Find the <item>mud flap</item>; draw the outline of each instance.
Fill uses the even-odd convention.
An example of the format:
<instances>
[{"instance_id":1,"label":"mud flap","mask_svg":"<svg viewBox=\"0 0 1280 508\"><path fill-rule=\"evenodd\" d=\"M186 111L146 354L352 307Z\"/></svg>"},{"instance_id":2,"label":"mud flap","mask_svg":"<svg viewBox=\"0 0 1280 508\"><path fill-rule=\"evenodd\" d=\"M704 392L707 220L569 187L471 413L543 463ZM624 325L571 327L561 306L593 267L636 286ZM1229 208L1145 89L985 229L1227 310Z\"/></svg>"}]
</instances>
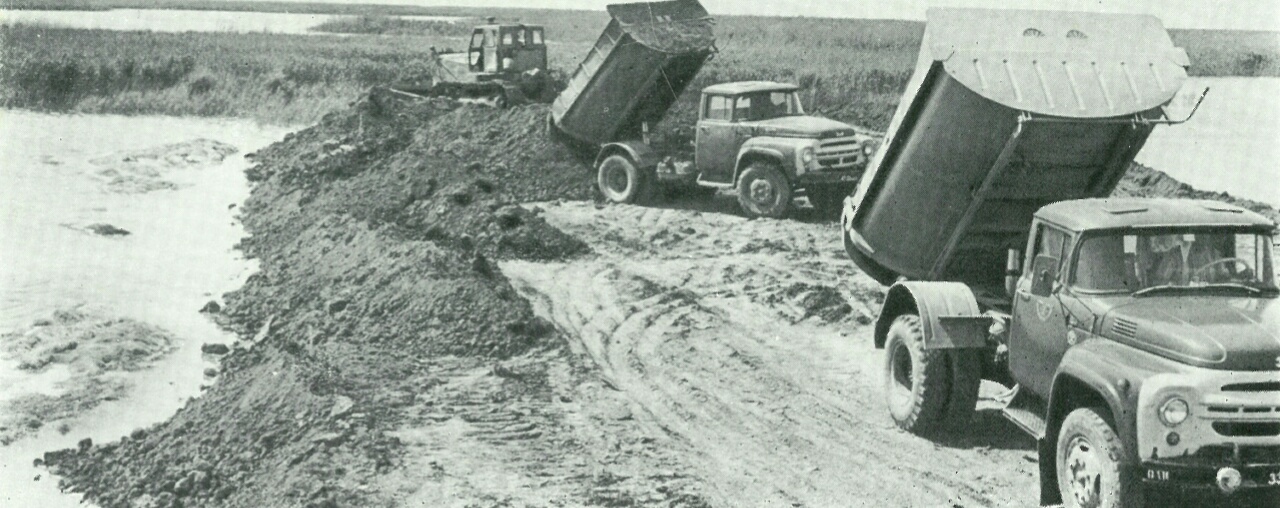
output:
<instances>
[{"instance_id":1,"label":"mud flap","mask_svg":"<svg viewBox=\"0 0 1280 508\"><path fill-rule=\"evenodd\" d=\"M1037 447L1040 485L1040 505L1045 506L1062 504L1062 497L1057 484L1056 461L1056 443L1047 436L1037 440Z\"/></svg>"}]
</instances>

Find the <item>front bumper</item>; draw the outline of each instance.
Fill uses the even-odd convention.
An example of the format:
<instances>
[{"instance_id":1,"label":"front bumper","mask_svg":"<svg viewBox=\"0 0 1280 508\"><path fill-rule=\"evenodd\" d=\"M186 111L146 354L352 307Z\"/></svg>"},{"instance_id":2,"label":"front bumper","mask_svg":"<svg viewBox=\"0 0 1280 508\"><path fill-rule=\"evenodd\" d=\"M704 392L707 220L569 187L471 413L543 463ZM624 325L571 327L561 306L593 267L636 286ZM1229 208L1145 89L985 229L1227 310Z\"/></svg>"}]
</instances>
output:
<instances>
[{"instance_id":1,"label":"front bumper","mask_svg":"<svg viewBox=\"0 0 1280 508\"><path fill-rule=\"evenodd\" d=\"M798 184L802 186L813 184L848 184L851 186L857 183L863 173L863 170L847 170L843 171L811 171L798 175L796 179Z\"/></svg>"},{"instance_id":2,"label":"front bumper","mask_svg":"<svg viewBox=\"0 0 1280 508\"><path fill-rule=\"evenodd\" d=\"M1139 474L1145 483L1229 491L1237 490L1223 488L1220 476L1228 468L1239 473L1238 489L1280 488L1280 393L1274 390L1275 372L1241 372L1195 369L1194 371L1157 375L1144 381L1139 396L1136 427L1141 470ZM1184 421L1170 427L1158 419L1159 407L1173 397L1181 397L1189 403L1190 414Z\"/></svg>"},{"instance_id":3,"label":"front bumper","mask_svg":"<svg viewBox=\"0 0 1280 508\"><path fill-rule=\"evenodd\" d=\"M1269 463L1246 463L1229 460L1212 460L1199 456L1185 458L1148 461L1141 463L1140 477L1146 485L1172 487L1181 489L1223 491L1220 481L1220 473L1228 467L1239 473L1241 483L1231 491L1245 491L1261 489L1274 489L1280 491L1280 461L1273 461Z\"/></svg>"}]
</instances>

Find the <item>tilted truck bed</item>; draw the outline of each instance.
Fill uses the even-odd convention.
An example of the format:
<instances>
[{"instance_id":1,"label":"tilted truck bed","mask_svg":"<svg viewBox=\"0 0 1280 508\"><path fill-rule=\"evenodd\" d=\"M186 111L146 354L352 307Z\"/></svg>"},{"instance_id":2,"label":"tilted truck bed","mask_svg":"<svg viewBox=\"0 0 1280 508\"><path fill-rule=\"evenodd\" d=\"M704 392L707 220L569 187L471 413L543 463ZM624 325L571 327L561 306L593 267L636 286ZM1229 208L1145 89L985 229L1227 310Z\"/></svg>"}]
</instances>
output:
<instances>
[{"instance_id":1,"label":"tilted truck bed","mask_svg":"<svg viewBox=\"0 0 1280 508\"><path fill-rule=\"evenodd\" d=\"M856 207L848 222L854 259L867 272L886 285L897 279L959 281L976 288L1003 286L1006 249L1024 247L1035 210L1054 201L1109 195L1157 123L1167 121L1163 109L1186 79L1187 53L1175 47L1158 19L1149 16L1060 12L970 9L930 9L918 65L892 121L883 149L877 154L853 199Z\"/></svg>"},{"instance_id":2,"label":"tilted truck bed","mask_svg":"<svg viewBox=\"0 0 1280 508\"><path fill-rule=\"evenodd\" d=\"M555 128L578 141L595 145L626 139L640 139L643 122L656 123L678 98L714 50L714 38L708 13L697 0L677 0L673 1L609 5L607 9L612 18L595 45L569 79L566 88L555 100L551 109L551 119Z\"/></svg>"}]
</instances>

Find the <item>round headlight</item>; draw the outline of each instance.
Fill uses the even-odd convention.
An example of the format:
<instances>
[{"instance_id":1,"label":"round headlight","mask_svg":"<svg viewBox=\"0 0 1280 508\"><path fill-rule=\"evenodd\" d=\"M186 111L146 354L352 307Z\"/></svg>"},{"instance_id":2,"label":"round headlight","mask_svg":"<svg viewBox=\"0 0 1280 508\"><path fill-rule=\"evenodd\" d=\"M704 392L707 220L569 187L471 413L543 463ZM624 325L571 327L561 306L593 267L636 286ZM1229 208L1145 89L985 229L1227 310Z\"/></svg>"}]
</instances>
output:
<instances>
[{"instance_id":1,"label":"round headlight","mask_svg":"<svg viewBox=\"0 0 1280 508\"><path fill-rule=\"evenodd\" d=\"M1167 426L1175 426L1186 420L1189 415L1189 405L1185 400L1176 396L1168 399L1159 409L1159 416L1162 422Z\"/></svg>"},{"instance_id":2,"label":"round headlight","mask_svg":"<svg viewBox=\"0 0 1280 508\"><path fill-rule=\"evenodd\" d=\"M803 150L801 156L803 162L807 164L813 161L815 152L812 147L808 147Z\"/></svg>"},{"instance_id":3,"label":"round headlight","mask_svg":"<svg viewBox=\"0 0 1280 508\"><path fill-rule=\"evenodd\" d=\"M870 156L875 152L875 147L870 143L864 144L862 150L865 156Z\"/></svg>"}]
</instances>

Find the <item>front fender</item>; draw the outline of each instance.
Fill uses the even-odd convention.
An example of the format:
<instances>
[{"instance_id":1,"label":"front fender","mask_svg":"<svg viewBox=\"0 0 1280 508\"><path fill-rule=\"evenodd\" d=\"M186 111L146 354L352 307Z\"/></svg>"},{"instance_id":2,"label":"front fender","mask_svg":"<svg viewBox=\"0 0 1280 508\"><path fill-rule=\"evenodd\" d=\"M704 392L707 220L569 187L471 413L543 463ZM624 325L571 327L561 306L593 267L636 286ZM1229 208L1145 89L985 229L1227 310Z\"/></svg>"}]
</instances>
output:
<instances>
[{"instance_id":1,"label":"front fender","mask_svg":"<svg viewBox=\"0 0 1280 508\"><path fill-rule=\"evenodd\" d=\"M758 156L768 157L779 165L789 180L798 175L796 171L800 149L807 145L811 140L792 138L785 138L762 136L749 139L740 147L735 164L734 182L735 182L748 161Z\"/></svg>"},{"instance_id":2,"label":"front fender","mask_svg":"<svg viewBox=\"0 0 1280 508\"><path fill-rule=\"evenodd\" d=\"M899 315L913 312L919 315L927 349L945 349L982 347L986 345L987 331L991 325L989 317L983 316L971 290L961 282L903 281L894 284L888 291L875 325L875 346L883 349L889 328Z\"/></svg>"},{"instance_id":3,"label":"front fender","mask_svg":"<svg viewBox=\"0 0 1280 508\"><path fill-rule=\"evenodd\" d=\"M595 166L598 167L605 158L621 153L625 155L635 162L638 167L642 168L656 166L661 159L661 154L656 151L649 145L640 140L626 140L606 144L601 147L595 161Z\"/></svg>"},{"instance_id":4,"label":"front fender","mask_svg":"<svg viewBox=\"0 0 1280 508\"><path fill-rule=\"evenodd\" d=\"M1070 391L1081 387L1086 388L1099 398L1110 412L1117 432L1126 451L1125 461L1136 461L1138 456L1134 412L1142 381L1154 373L1133 362L1134 349L1107 339L1095 338L1081 342L1067 350L1059 364L1050 393L1048 423L1049 435L1056 437L1058 425L1069 412L1084 404L1071 402L1079 398Z\"/></svg>"}]
</instances>

